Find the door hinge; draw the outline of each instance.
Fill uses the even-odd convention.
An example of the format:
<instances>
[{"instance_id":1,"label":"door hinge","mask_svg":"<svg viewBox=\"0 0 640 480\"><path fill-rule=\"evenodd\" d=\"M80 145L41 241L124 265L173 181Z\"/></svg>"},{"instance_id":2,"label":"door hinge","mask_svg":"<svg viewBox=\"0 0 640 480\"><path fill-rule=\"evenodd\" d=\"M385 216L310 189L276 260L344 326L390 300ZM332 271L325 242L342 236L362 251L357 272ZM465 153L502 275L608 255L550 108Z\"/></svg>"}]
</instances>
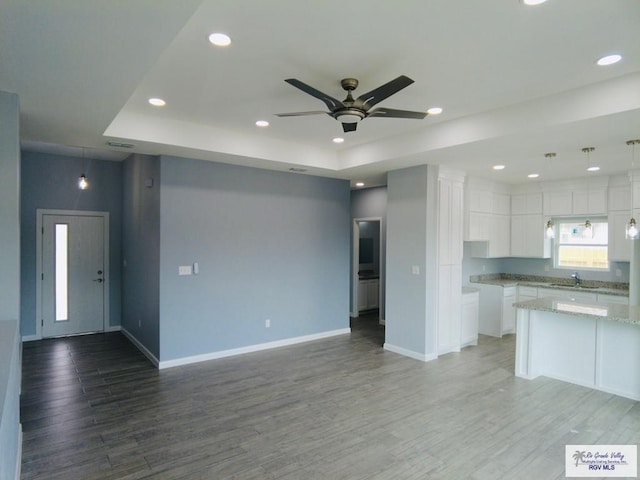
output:
<instances>
[{"instance_id":1,"label":"door hinge","mask_svg":"<svg viewBox=\"0 0 640 480\"><path fill-rule=\"evenodd\" d=\"M43 327L44 323L44 321L45 320L41 319L41 327Z\"/></svg>"},{"instance_id":2,"label":"door hinge","mask_svg":"<svg viewBox=\"0 0 640 480\"><path fill-rule=\"evenodd\" d=\"M44 280L44 275L45 274L41 273L41 280Z\"/></svg>"},{"instance_id":3,"label":"door hinge","mask_svg":"<svg viewBox=\"0 0 640 480\"><path fill-rule=\"evenodd\" d=\"M43 236L44 234L44 227L41 227L41 232Z\"/></svg>"}]
</instances>

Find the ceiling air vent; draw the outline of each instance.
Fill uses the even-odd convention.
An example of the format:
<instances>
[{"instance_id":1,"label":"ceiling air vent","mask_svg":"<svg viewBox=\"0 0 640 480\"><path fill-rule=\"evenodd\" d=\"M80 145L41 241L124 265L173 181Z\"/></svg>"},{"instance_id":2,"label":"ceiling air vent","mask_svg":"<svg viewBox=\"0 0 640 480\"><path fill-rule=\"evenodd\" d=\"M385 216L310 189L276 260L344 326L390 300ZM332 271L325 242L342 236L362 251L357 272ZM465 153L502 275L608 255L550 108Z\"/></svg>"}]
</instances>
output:
<instances>
[{"instance_id":1,"label":"ceiling air vent","mask_svg":"<svg viewBox=\"0 0 640 480\"><path fill-rule=\"evenodd\" d=\"M288 169L290 170L288 171L302 173L307 171L307 169L303 168L299 168L293 167Z\"/></svg>"}]
</instances>

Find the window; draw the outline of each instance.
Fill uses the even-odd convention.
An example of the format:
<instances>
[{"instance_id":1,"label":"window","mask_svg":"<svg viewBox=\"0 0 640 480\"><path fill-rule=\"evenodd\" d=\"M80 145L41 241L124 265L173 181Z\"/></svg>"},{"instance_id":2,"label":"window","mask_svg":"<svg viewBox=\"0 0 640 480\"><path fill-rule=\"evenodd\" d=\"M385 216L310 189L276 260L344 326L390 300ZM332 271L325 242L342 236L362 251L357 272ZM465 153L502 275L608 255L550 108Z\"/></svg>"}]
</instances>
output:
<instances>
[{"instance_id":1,"label":"window","mask_svg":"<svg viewBox=\"0 0 640 480\"><path fill-rule=\"evenodd\" d=\"M55 224L55 321L64 321L68 320L68 224Z\"/></svg>"},{"instance_id":2,"label":"window","mask_svg":"<svg viewBox=\"0 0 640 480\"><path fill-rule=\"evenodd\" d=\"M586 218L582 219L562 219L557 222L558 228L556 244L555 268L609 270L608 253L608 225L606 219L600 218L590 219L592 227L592 235L587 234L585 226Z\"/></svg>"}]
</instances>

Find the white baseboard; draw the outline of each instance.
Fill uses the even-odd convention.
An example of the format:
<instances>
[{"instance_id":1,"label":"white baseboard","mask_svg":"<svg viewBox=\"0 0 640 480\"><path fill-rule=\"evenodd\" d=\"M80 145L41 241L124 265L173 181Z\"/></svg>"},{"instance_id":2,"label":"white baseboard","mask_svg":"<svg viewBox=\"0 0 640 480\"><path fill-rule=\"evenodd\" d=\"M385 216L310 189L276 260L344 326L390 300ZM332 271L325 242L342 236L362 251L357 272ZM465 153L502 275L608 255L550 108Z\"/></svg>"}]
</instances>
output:
<instances>
[{"instance_id":1,"label":"white baseboard","mask_svg":"<svg viewBox=\"0 0 640 480\"><path fill-rule=\"evenodd\" d=\"M114 326L110 326L105 329L104 332L114 332L121 331L122 329L121 325L118 325Z\"/></svg>"},{"instance_id":2,"label":"white baseboard","mask_svg":"<svg viewBox=\"0 0 640 480\"><path fill-rule=\"evenodd\" d=\"M349 327L344 329L335 330L281 340L232 349L185 357L159 362L159 369L162 369L217 359L265 350L277 348L321 339L344 334L348 334L352 331Z\"/></svg>"},{"instance_id":3,"label":"white baseboard","mask_svg":"<svg viewBox=\"0 0 640 480\"><path fill-rule=\"evenodd\" d=\"M18 435L16 459L15 476L15 480L20 480L21 474L22 451L23 435L22 427L21 422L18 426Z\"/></svg>"},{"instance_id":4,"label":"white baseboard","mask_svg":"<svg viewBox=\"0 0 640 480\"><path fill-rule=\"evenodd\" d=\"M423 354L390 344L385 342L383 346L384 349L389 351L395 353L424 362L426 362L437 359L437 355L433 354L427 355Z\"/></svg>"},{"instance_id":5,"label":"white baseboard","mask_svg":"<svg viewBox=\"0 0 640 480\"><path fill-rule=\"evenodd\" d=\"M37 335L26 335L21 337L22 341L23 342L27 342L41 340L41 337Z\"/></svg>"},{"instance_id":6,"label":"white baseboard","mask_svg":"<svg viewBox=\"0 0 640 480\"><path fill-rule=\"evenodd\" d=\"M160 362L143 344L124 327L120 327L120 331L145 355L152 363L156 368L160 368L159 366Z\"/></svg>"},{"instance_id":7,"label":"white baseboard","mask_svg":"<svg viewBox=\"0 0 640 480\"><path fill-rule=\"evenodd\" d=\"M381 325L385 325L385 319L381 318L379 320L379 324Z\"/></svg>"}]
</instances>

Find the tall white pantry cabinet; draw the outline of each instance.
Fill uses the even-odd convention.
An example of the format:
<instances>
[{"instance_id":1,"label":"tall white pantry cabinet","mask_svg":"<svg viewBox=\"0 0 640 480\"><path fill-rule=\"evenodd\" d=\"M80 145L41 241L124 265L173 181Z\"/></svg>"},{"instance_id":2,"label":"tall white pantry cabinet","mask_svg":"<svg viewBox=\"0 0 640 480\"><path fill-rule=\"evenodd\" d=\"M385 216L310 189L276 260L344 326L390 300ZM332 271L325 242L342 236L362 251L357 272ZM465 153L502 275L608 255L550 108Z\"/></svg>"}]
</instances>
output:
<instances>
[{"instance_id":1,"label":"tall white pantry cabinet","mask_svg":"<svg viewBox=\"0 0 640 480\"><path fill-rule=\"evenodd\" d=\"M464 196L464 175L457 172L446 171L440 170L438 184L438 295L437 348L438 355L460 350L461 327L463 234Z\"/></svg>"}]
</instances>

